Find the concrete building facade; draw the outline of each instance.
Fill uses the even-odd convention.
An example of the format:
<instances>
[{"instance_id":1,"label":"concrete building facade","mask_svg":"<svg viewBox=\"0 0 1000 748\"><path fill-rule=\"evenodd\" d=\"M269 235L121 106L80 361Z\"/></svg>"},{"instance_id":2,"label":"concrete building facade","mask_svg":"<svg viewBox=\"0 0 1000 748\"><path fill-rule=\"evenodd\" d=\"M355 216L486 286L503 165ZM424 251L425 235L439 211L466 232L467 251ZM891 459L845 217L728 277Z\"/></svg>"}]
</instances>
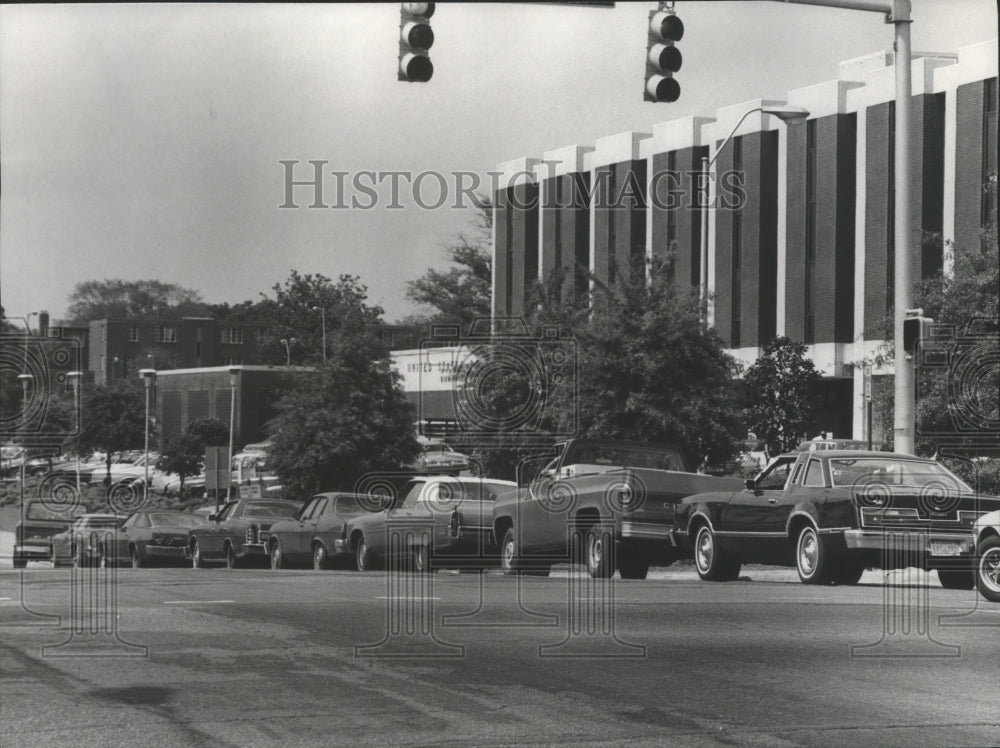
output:
<instances>
[{"instance_id":1,"label":"concrete building facade","mask_svg":"<svg viewBox=\"0 0 1000 748\"><path fill-rule=\"evenodd\" d=\"M675 281L698 287L700 278L701 205L709 204L707 282L710 298L709 320L739 362L750 366L768 341L782 334L805 344L823 378L815 427L844 437L867 438L862 364L885 342L884 318L893 310L893 174L895 73L893 52L882 52L841 63L837 79L790 91L783 101L758 99L719 109L713 117L689 117L657 125L651 133L628 132L597 140L595 147L573 146L500 164L494 242L493 311L500 316L524 314L527 285L562 268L565 291L585 300L584 284L614 283L619 274L640 266L642 258L665 257ZM997 40L960 48L957 54L913 53L911 61L913 104L911 120L911 262L915 279L951 270L948 249L976 246L984 228L997 220ZM774 104L801 106L811 112L805 123L787 126L757 110L746 117L724 149L718 150L727 135L748 111ZM703 187L698 173L702 156L715 159L711 181ZM892 375L891 364L874 375ZM558 190L564 199L546 202Z\"/></svg>"}]
</instances>

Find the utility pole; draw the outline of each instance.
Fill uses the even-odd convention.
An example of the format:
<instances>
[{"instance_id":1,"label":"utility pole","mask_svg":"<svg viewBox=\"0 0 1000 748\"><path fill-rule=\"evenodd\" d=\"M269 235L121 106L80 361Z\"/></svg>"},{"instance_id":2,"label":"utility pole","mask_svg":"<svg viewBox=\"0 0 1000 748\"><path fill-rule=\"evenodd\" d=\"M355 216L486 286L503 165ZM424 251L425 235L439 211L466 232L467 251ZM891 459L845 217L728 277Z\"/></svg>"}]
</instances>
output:
<instances>
[{"instance_id":1,"label":"utility pole","mask_svg":"<svg viewBox=\"0 0 1000 748\"><path fill-rule=\"evenodd\" d=\"M915 445L915 374L903 346L903 331L906 310L912 306L912 264L910 205L910 129L912 92L910 26L911 22L911 0L770 0L781 2L875 12L883 14L886 22L894 25L895 101L894 161L895 165L894 246L894 452L913 454Z\"/></svg>"}]
</instances>

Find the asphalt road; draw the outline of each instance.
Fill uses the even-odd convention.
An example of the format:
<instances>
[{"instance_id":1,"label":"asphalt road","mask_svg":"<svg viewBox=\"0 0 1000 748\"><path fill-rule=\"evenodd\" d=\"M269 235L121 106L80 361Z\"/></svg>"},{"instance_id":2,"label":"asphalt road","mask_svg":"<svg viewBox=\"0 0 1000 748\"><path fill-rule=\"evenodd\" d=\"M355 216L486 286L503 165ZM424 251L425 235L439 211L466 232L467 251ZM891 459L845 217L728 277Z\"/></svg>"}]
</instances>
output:
<instances>
[{"instance_id":1,"label":"asphalt road","mask_svg":"<svg viewBox=\"0 0 1000 748\"><path fill-rule=\"evenodd\" d=\"M581 574L560 573L546 579L445 573L423 576L300 571L165 569L115 572L56 570L33 565L27 572L0 570L0 745L293 745L767 745L995 745L1000 743L1000 607L964 593L925 584L907 587L866 584L853 588L802 586L785 573L750 572L755 581L706 585L687 572L661 574L657 579L596 584Z\"/></svg>"}]
</instances>

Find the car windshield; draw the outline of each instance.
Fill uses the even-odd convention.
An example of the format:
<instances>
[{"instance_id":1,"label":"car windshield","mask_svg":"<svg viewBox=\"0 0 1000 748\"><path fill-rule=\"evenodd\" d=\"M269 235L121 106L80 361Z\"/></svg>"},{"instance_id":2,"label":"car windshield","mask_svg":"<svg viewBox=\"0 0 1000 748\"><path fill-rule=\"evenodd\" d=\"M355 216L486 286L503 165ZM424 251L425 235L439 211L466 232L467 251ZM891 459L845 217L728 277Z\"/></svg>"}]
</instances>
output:
<instances>
[{"instance_id":1,"label":"car windshield","mask_svg":"<svg viewBox=\"0 0 1000 748\"><path fill-rule=\"evenodd\" d=\"M207 523L207 518L203 516L195 514L175 513L152 513L148 516L152 527L172 527L188 529L202 525Z\"/></svg>"},{"instance_id":2,"label":"car windshield","mask_svg":"<svg viewBox=\"0 0 1000 748\"><path fill-rule=\"evenodd\" d=\"M69 521L83 513L86 508L79 506L63 509L56 507L51 507L41 503L32 503L27 507L25 518L31 520L40 520Z\"/></svg>"},{"instance_id":3,"label":"car windshield","mask_svg":"<svg viewBox=\"0 0 1000 748\"><path fill-rule=\"evenodd\" d=\"M584 464L620 467L643 468L677 471L685 471L684 461L678 450L666 448L661 449L593 444L582 444L575 447L571 453L563 460L563 465Z\"/></svg>"},{"instance_id":4,"label":"car windshield","mask_svg":"<svg viewBox=\"0 0 1000 748\"><path fill-rule=\"evenodd\" d=\"M888 486L895 486L915 488L944 485L947 489L971 492L970 488L942 465L933 461L925 460L916 460L882 457L861 457L857 458L834 458L829 461L832 481L834 486L849 486L860 484L882 483Z\"/></svg>"},{"instance_id":5,"label":"car windshield","mask_svg":"<svg viewBox=\"0 0 1000 748\"><path fill-rule=\"evenodd\" d=\"M293 518L297 517L301 508L299 505L293 503L279 502L249 502L243 515L248 516L266 518L272 517L283 518Z\"/></svg>"}]
</instances>

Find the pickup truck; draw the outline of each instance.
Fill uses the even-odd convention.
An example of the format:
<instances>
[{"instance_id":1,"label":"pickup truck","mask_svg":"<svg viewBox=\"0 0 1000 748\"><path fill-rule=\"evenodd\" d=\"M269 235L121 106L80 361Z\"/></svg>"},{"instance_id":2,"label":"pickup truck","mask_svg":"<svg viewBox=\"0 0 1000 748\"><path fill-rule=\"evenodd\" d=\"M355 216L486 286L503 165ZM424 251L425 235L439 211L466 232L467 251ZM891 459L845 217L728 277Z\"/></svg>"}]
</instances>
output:
<instances>
[{"instance_id":1,"label":"pickup truck","mask_svg":"<svg viewBox=\"0 0 1000 748\"><path fill-rule=\"evenodd\" d=\"M52 537L67 530L74 519L88 511L85 506L75 504L63 508L46 500L36 499L26 501L23 508L21 520L16 527L12 558L14 568L25 568L28 560L50 560L51 554L50 546Z\"/></svg>"},{"instance_id":2,"label":"pickup truck","mask_svg":"<svg viewBox=\"0 0 1000 748\"><path fill-rule=\"evenodd\" d=\"M529 483L495 503L491 530L500 553L500 565L505 573L547 574L555 563L584 563L593 578L610 578L616 570L626 579L645 579L651 564L668 565L681 556L671 541L675 507L684 497L707 491L734 490L743 484L740 479L715 477L693 473L682 450L676 446L593 439L573 439L556 446L558 454L544 465Z\"/></svg>"}]
</instances>

